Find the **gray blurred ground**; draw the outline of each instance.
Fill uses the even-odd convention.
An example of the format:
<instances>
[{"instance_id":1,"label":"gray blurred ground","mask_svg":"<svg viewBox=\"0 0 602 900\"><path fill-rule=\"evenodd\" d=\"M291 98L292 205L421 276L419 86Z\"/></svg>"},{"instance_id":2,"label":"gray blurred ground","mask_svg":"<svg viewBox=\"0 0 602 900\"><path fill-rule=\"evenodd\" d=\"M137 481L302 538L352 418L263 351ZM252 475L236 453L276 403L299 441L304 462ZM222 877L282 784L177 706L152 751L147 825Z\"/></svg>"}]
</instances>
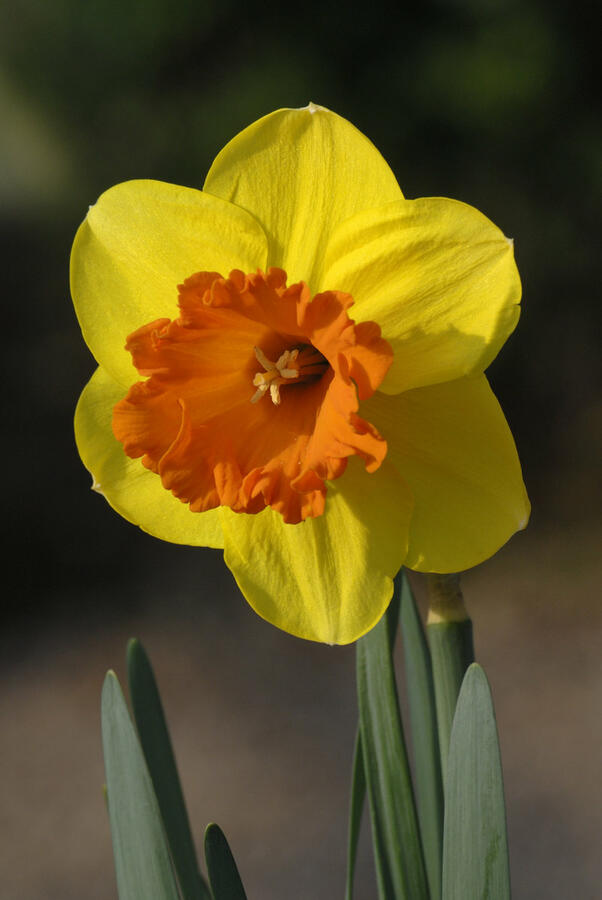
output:
<instances>
[{"instance_id":1,"label":"gray blurred ground","mask_svg":"<svg viewBox=\"0 0 602 900\"><path fill-rule=\"evenodd\" d=\"M103 900L116 897L109 832L101 790L103 779L98 712L101 683L107 667L115 667L123 682L123 655L128 636L138 634L151 654L163 694L198 847L207 821L216 820L228 835L251 900L285 898L324 900L343 896L349 770L355 725L354 656L352 648L329 648L296 640L263 623L244 604L216 553L181 550L179 571L154 572L147 583L123 585L147 598L139 614L107 620L100 592L95 616L71 626L63 620L56 628L4 648L0 705L3 784L0 855L1 895L9 900ZM601 699L602 689L599 533L587 530L546 535L533 530L514 539L498 556L464 577L465 596L474 620L477 654L491 680L500 730L507 797L515 900L597 900L602 882L599 836L602 828ZM356 897L376 897L367 832L359 861ZM215 596L202 601L203 582L216 578ZM420 599L423 587L419 578L413 580Z\"/></svg>"}]
</instances>

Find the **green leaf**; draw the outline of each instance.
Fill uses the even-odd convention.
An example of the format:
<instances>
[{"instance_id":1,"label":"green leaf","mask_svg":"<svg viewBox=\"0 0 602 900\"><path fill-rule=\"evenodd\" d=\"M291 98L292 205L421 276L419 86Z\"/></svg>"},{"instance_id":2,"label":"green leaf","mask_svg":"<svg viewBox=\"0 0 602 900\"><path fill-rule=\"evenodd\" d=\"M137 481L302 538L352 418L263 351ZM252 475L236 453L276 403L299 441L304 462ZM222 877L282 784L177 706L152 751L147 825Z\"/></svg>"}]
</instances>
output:
<instances>
[{"instance_id":1,"label":"green leaf","mask_svg":"<svg viewBox=\"0 0 602 900\"><path fill-rule=\"evenodd\" d=\"M355 746L352 776L348 846L348 857L345 900L353 900L353 885L358 843L360 834L366 791L366 784L364 762L361 741L361 733L358 728ZM399 605L395 604L392 608L388 620L388 637L391 654L395 644L399 610Z\"/></svg>"},{"instance_id":2,"label":"green leaf","mask_svg":"<svg viewBox=\"0 0 602 900\"><path fill-rule=\"evenodd\" d=\"M108 672L103 686L101 707L103 748L104 754L109 812L119 900L178 900L178 893L157 802L141 748L118 681L114 673Z\"/></svg>"},{"instance_id":3,"label":"green leaf","mask_svg":"<svg viewBox=\"0 0 602 900\"><path fill-rule=\"evenodd\" d=\"M428 893L422 850L393 668L390 623L398 617L399 595L397 590L387 613L371 631L357 642L357 677L360 727L367 788L369 798L379 895L382 900L426 900Z\"/></svg>"},{"instance_id":4,"label":"green leaf","mask_svg":"<svg viewBox=\"0 0 602 900\"><path fill-rule=\"evenodd\" d=\"M430 654L416 604L406 576L400 573L398 577L401 583L401 608L400 619L404 650L404 657L411 732L419 823L431 900L440 900L441 889L443 832L443 796L434 690Z\"/></svg>"},{"instance_id":5,"label":"green leaf","mask_svg":"<svg viewBox=\"0 0 602 900\"><path fill-rule=\"evenodd\" d=\"M212 823L207 827L205 835L205 857L214 900L246 900L246 895L238 871L236 864L225 836L219 826Z\"/></svg>"},{"instance_id":6,"label":"green leaf","mask_svg":"<svg viewBox=\"0 0 602 900\"><path fill-rule=\"evenodd\" d=\"M200 873L189 821L171 742L158 690L151 665L143 646L136 640L131 640L128 645L127 656L128 678L133 711L140 740L159 806L173 861L184 900L211 900L210 892Z\"/></svg>"},{"instance_id":7,"label":"green leaf","mask_svg":"<svg viewBox=\"0 0 602 900\"><path fill-rule=\"evenodd\" d=\"M479 665L473 663L467 671L458 700L450 741L444 834L443 871L443 900L510 900L510 882L505 809L499 744L491 694L485 673Z\"/></svg>"},{"instance_id":8,"label":"green leaf","mask_svg":"<svg viewBox=\"0 0 602 900\"><path fill-rule=\"evenodd\" d=\"M427 624L428 643L430 648L436 703L439 745L441 761L441 770L444 788L446 780L450 734L458 696L465 673L469 665L474 662L474 651L471 619L460 621L439 622Z\"/></svg>"},{"instance_id":9,"label":"green leaf","mask_svg":"<svg viewBox=\"0 0 602 900\"><path fill-rule=\"evenodd\" d=\"M346 900L352 900L353 894L353 884L358 844L366 790L365 772L360 732L356 737L352 776L348 845L348 855L346 889L345 896Z\"/></svg>"}]
</instances>

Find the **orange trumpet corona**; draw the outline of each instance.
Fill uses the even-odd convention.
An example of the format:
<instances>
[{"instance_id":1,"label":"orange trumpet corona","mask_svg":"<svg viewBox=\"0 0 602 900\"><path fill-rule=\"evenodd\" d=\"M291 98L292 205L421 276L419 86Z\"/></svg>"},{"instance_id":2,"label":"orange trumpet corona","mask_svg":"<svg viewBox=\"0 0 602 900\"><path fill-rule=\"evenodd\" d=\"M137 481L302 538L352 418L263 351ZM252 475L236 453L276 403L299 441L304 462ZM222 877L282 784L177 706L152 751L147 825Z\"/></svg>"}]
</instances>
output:
<instances>
[{"instance_id":1,"label":"orange trumpet corona","mask_svg":"<svg viewBox=\"0 0 602 900\"><path fill-rule=\"evenodd\" d=\"M247 275L236 269L226 278L215 272L197 272L178 287L180 316L175 320L159 319L133 332L125 342L136 369L148 380L136 383L113 410L113 431L129 457L142 457L143 464L161 477L162 485L197 513L225 505L237 512L256 513L269 506L278 511L286 523L294 524L323 513L328 481L342 476L351 455L361 456L369 473L378 469L386 454L388 445L375 428L357 414L360 401L369 398L382 382L394 355L375 322L354 323L346 313L353 302L351 295L329 290L312 297L304 281L287 287L285 271L275 268Z\"/></svg>"}]
</instances>

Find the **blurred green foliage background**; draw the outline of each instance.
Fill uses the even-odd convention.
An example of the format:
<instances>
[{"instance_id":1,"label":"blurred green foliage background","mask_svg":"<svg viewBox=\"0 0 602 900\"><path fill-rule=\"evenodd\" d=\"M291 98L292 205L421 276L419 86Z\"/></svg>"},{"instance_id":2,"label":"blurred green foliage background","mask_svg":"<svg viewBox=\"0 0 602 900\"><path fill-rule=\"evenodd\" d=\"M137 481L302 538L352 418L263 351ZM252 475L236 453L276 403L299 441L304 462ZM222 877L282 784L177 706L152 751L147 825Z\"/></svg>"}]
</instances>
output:
<instances>
[{"instance_id":1,"label":"blurred green foliage background","mask_svg":"<svg viewBox=\"0 0 602 900\"><path fill-rule=\"evenodd\" d=\"M599 396L599 258L596 203L602 180L602 127L593 102L599 59L591 3L548 3L543 0L436 0L405 5L379 0L355 6L309 0L300 6L254 0L90 0L25 0L2 8L0 27L0 196L5 317L4 348L5 465L4 500L12 513L3 518L3 540L19 556L35 552L37 566L23 565L23 595L15 600L15 613L23 612L39 593L87 579L91 564L111 580L122 570L124 525L87 494L87 475L76 461L71 431L73 405L94 364L82 344L68 297L68 255L73 234L89 206L105 188L129 178L154 178L199 187L216 152L243 126L279 106L303 106L311 99L346 116L370 137L391 164L407 196L448 195L476 205L513 238L524 287L524 311L520 326L489 373L517 438L537 522L571 521L595 514L593 479L601 442L602 418ZM130 538L143 554L146 542Z\"/></svg>"},{"instance_id":2,"label":"blurred green foliage background","mask_svg":"<svg viewBox=\"0 0 602 900\"><path fill-rule=\"evenodd\" d=\"M132 178L155 178L198 187L213 157L228 139L254 119L280 106L302 106L312 99L348 117L376 143L392 166L407 196L448 195L478 206L514 239L524 286L524 312L519 329L489 373L517 437L537 515L582 516L593 510L590 484L602 422L596 378L599 361L598 238L595 199L601 189L602 127L594 105L595 27L587 28L591 4L506 0L442 0L404 6L379 0L358 7L315 2L289 7L277 2L138 0L122 3L111 0L27 0L4 8L0 39L0 201L6 313L4 399L10 435L3 448L12 455L17 434L20 450L4 493L18 518L5 518L8 542L20 547L36 542L46 564L27 574L47 581L49 569L60 580L89 560L89 498L82 489L87 477L74 463L70 420L75 399L93 366L81 343L69 302L67 266L70 241L89 204L109 185ZM106 547L94 548L116 562L117 546Z\"/></svg>"},{"instance_id":3,"label":"blurred green foliage background","mask_svg":"<svg viewBox=\"0 0 602 900\"><path fill-rule=\"evenodd\" d=\"M197 554L152 540L122 520L95 494L75 449L71 428L74 405L95 365L80 336L69 298L68 261L72 238L89 205L109 186L130 178L155 178L199 188L214 156L242 127L279 106L305 106L310 99L343 114L369 136L392 166L407 197L447 195L477 206L513 238L524 289L522 322L488 373L515 434L535 512L528 533L491 563L490 574L467 576L483 600L477 651L497 686L509 788L514 857L525 897L589 896L601 873L590 797L594 764L584 751L599 703L591 689L597 650L588 607L576 627L571 587L577 573L581 597L595 598L594 568L602 423L600 394L599 203L602 175L602 122L595 104L601 58L593 4L580 0L428 0L406 4L382 0L356 5L314 0L289 5L268 0L24 0L0 6L0 219L4 317L3 342L2 542L9 562L1 656L9 668L4 735L12 744L14 786L6 805L13 851L14 896L28 897L26 885L42 884L47 898L114 896L102 799L84 814L82 805L103 779L95 717L102 672L120 655L131 630L149 632L166 677L173 677L170 710L180 703L181 723L205 716L197 734L183 726L179 737L199 794L196 830L221 810L222 784L243 817L231 821L246 868L271 876L257 834L282 832L281 866L307 885L306 896L333 896L326 875L342 885L345 794L355 720L352 653L300 644L257 621L236 594L216 552ZM327 839L318 835L311 850L296 846L295 815L307 795L312 823L331 821L338 837L336 868ZM240 804L240 784L225 771L215 777L216 807L205 811L206 769L198 764L197 753L241 771L253 803ZM214 735L257 757L258 767L207 744L207 704ZM292 766L288 810L278 772ZM339 807L329 805L329 791L337 778ZM556 720L583 717L559 732ZM30 876L33 840L39 874ZM296 767L307 774L299 796ZM235 713L241 731L229 731Z\"/></svg>"}]
</instances>

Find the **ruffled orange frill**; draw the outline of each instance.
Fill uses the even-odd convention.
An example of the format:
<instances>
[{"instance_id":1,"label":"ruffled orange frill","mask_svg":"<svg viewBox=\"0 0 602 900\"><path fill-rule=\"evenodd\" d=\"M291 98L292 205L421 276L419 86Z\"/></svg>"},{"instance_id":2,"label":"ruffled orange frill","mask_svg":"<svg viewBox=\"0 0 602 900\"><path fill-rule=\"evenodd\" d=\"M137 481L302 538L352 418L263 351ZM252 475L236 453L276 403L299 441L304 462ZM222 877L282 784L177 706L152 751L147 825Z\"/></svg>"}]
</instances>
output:
<instances>
[{"instance_id":1,"label":"ruffled orange frill","mask_svg":"<svg viewBox=\"0 0 602 900\"><path fill-rule=\"evenodd\" d=\"M178 287L180 315L176 320L158 319L129 335L126 345L138 370L148 380L136 383L113 411L113 431L129 457L138 458L161 478L164 487L197 512L225 505L238 512L257 513L268 505L282 514L285 522L293 524L323 513L328 480L341 476L351 455L361 456L369 473L377 469L386 455L387 443L371 424L357 415L359 401L370 397L384 379L394 353L374 322L355 324L346 314L354 299L346 294L330 290L311 297L305 282L286 287L286 272L275 268L247 275L236 269L226 279L214 272L198 272Z\"/></svg>"}]
</instances>

